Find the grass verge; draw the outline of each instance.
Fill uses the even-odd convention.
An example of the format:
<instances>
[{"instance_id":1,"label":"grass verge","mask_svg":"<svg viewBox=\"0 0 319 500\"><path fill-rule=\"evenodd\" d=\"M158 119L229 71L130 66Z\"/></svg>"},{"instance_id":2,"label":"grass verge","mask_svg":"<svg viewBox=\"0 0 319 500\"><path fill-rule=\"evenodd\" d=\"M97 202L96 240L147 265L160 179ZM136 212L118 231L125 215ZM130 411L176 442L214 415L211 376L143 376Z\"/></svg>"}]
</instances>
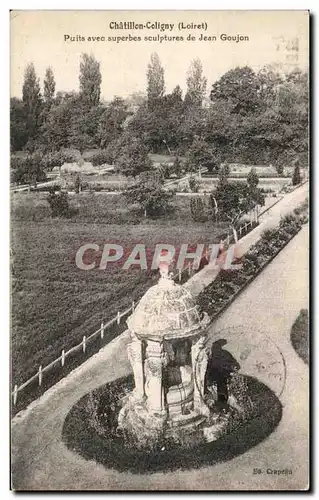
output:
<instances>
[{"instance_id":1,"label":"grass verge","mask_svg":"<svg viewBox=\"0 0 319 500\"><path fill-rule=\"evenodd\" d=\"M291 329L291 342L294 348L297 353L306 364L309 364L309 315L307 309L301 309L301 310Z\"/></svg>"}]
</instances>

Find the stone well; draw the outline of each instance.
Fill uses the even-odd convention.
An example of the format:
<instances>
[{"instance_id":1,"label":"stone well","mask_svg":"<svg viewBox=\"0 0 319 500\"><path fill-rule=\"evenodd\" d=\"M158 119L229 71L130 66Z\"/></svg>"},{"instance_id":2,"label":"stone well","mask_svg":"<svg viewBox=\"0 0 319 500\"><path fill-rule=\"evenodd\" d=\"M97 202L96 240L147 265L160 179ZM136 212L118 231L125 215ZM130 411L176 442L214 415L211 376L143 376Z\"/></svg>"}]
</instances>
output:
<instances>
[{"instance_id":1,"label":"stone well","mask_svg":"<svg viewBox=\"0 0 319 500\"><path fill-rule=\"evenodd\" d=\"M195 300L189 291L163 273L158 283L147 291L132 314L127 321L132 340L128 346L128 355L133 371L135 383L135 389L125 400L118 420L119 428L136 436L137 441L156 441L163 435L176 435L179 429L191 428L200 425L209 415L210 411L203 399L205 374L207 366L207 356L202 357L209 319L206 313L201 315ZM201 353L201 362L197 363L199 353Z\"/></svg>"}]
</instances>

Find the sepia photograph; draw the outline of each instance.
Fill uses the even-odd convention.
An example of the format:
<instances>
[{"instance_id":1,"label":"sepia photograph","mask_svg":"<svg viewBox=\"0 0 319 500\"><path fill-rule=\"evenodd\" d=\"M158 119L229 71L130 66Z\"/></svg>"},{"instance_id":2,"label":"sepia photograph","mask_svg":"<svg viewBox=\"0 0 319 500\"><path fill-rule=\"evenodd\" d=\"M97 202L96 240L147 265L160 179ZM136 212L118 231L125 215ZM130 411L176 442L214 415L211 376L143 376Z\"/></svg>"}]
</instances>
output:
<instances>
[{"instance_id":1,"label":"sepia photograph","mask_svg":"<svg viewBox=\"0 0 319 500\"><path fill-rule=\"evenodd\" d=\"M308 10L129 10L10 10L10 292L11 296L10 373L11 490L19 492L240 491L308 491L310 487L309 364L309 204L310 188L309 115L310 15Z\"/></svg>"}]
</instances>

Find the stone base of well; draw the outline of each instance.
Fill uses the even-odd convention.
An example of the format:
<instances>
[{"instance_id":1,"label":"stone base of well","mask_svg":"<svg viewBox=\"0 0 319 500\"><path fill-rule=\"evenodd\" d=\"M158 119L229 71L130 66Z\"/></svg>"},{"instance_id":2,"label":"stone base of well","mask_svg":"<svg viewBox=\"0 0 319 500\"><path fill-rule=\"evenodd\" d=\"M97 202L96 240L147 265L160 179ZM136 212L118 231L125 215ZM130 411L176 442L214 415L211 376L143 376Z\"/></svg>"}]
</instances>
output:
<instances>
[{"instance_id":1,"label":"stone base of well","mask_svg":"<svg viewBox=\"0 0 319 500\"><path fill-rule=\"evenodd\" d=\"M168 442L187 447L213 441L219 438L222 433L226 430L227 420L224 416L208 410L206 416L190 408L185 414L179 413L168 415L167 411L150 414L145 401L138 400L135 396L134 392L124 398L123 404L118 417L118 430L126 436L128 441L140 449L162 447L167 446Z\"/></svg>"}]
</instances>

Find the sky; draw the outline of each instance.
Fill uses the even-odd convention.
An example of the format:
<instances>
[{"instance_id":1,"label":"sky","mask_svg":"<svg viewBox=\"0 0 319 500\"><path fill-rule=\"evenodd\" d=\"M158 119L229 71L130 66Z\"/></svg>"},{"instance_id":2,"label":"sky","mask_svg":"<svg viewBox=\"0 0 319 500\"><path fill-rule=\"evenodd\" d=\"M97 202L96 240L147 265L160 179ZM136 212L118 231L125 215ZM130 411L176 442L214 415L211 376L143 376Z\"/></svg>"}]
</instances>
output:
<instances>
[{"instance_id":1,"label":"sky","mask_svg":"<svg viewBox=\"0 0 319 500\"><path fill-rule=\"evenodd\" d=\"M303 69L308 67L308 11L134 11L38 11L11 11L11 96L21 97L24 71L27 64L33 62L42 86L46 68L51 65L55 76L57 91L78 90L78 82L80 58L83 52L92 53L100 63L102 76L101 95L103 99L110 100L115 95L125 97L134 92L146 91L146 70L152 52L158 53L165 71L166 92L170 92L178 83L185 91L186 83L186 73L192 59L199 57L202 62L205 75L208 81L207 89L228 70L234 67L248 65L256 70L267 64L280 62L291 68L294 63ZM111 29L110 23L133 22L145 26L147 22L151 24L174 24L172 31L157 29ZM159 36L183 36L184 41L145 41L143 37L155 37ZM287 60L287 56L291 58L297 52L287 50L292 39L298 39L298 60ZM108 37L130 36L141 37L142 41L108 41ZM235 37L241 35L250 39L243 41L223 41L219 38L222 34ZM204 25L206 29L191 26L179 31L179 23ZM202 35L208 37L216 37L216 41L197 39ZM105 41L99 40L89 41L88 37L105 37ZM196 41L186 41L188 35L196 37ZM76 41L65 40L65 36L74 37Z\"/></svg>"}]
</instances>

